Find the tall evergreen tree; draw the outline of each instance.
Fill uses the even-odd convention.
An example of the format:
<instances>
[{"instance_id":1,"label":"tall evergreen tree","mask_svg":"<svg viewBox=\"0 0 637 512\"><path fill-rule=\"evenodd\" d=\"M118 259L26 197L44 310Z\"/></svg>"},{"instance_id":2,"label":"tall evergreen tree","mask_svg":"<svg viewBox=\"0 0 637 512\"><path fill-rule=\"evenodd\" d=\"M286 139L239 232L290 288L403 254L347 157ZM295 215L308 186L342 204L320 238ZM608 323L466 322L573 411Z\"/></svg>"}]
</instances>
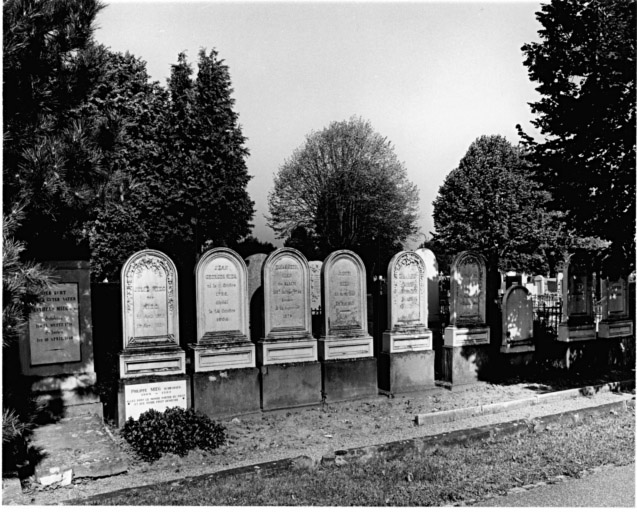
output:
<instances>
[{"instance_id":1,"label":"tall evergreen tree","mask_svg":"<svg viewBox=\"0 0 637 512\"><path fill-rule=\"evenodd\" d=\"M530 104L536 117L531 123L543 134L544 140L536 141L519 130L532 158L537 165L538 177L552 194L554 207L567 212L569 224L577 229L580 235L598 237L611 242L609 260L614 268L621 267L628 273L635 265L635 190L636 146L635 87L636 65L635 0L553 0L541 8L536 16L543 28L538 32L542 41L523 45L530 79L536 83L542 99Z\"/></svg>"}]
</instances>

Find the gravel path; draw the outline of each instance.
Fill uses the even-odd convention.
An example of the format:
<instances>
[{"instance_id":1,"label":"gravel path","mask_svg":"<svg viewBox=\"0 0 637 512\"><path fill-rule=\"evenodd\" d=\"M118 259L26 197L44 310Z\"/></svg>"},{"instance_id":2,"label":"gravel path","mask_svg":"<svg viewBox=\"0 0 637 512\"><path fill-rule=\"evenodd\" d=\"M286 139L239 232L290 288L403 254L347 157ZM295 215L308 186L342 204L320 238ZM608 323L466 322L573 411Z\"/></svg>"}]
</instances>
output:
<instances>
[{"instance_id":1,"label":"gravel path","mask_svg":"<svg viewBox=\"0 0 637 512\"><path fill-rule=\"evenodd\" d=\"M136 461L129 451L129 471L125 474L99 479L75 480L70 486L54 488L35 488L21 496L19 504L31 505L54 504L71 499L88 497L95 494L208 473L226 469L302 455L307 455L316 460L337 450L379 444L508 421L530 418L609 403L627 396L608 392L551 403L541 404L497 414L478 416L443 424L416 426L414 420L415 414L495 403L533 396L543 391L542 386L527 383L500 385L483 383L472 389L459 392L439 388L432 392L408 395L398 395L393 398L381 396L370 399L330 404L324 406L258 414L223 421L228 430L228 443L214 453L195 451L184 457L169 455L152 464ZM128 451L126 443L121 441L122 450Z\"/></svg>"}]
</instances>

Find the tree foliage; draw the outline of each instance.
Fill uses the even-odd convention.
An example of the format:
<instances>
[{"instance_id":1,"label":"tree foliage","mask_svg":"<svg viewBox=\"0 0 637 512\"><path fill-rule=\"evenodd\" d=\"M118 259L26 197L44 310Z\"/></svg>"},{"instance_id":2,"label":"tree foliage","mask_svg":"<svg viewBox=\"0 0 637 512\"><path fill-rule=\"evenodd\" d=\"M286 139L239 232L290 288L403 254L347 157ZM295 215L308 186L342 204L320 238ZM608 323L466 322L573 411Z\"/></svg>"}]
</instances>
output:
<instances>
[{"instance_id":1,"label":"tree foliage","mask_svg":"<svg viewBox=\"0 0 637 512\"><path fill-rule=\"evenodd\" d=\"M598 237L611 242L611 262L628 270L635 267L635 97L636 93L635 82L635 0L615 0L607 1L553 0L536 14L543 28L538 32L542 41L523 45L530 79L537 83L541 99L531 105L535 118L531 123L542 133L544 140L536 141L519 130L538 170L538 177L553 196L553 205L567 213L569 224L575 227L581 235Z\"/></svg>"},{"instance_id":2,"label":"tree foliage","mask_svg":"<svg viewBox=\"0 0 637 512\"><path fill-rule=\"evenodd\" d=\"M37 260L91 258L93 279L117 279L122 264L131 253L149 246L167 252L179 264L193 264L197 254L212 243L220 246L234 243L248 235L254 207L245 190L249 179L245 162L248 153L233 105L229 70L215 52L200 51L196 79L184 55L179 55L167 88L149 80L145 62L129 54L115 53L97 44L92 37L95 16L103 6L97 0L54 0L50 2L11 0L4 5L4 140L3 193L5 214L17 206L24 209L24 219L15 236L25 244L24 254Z\"/></svg>"},{"instance_id":3,"label":"tree foliage","mask_svg":"<svg viewBox=\"0 0 637 512\"><path fill-rule=\"evenodd\" d=\"M418 190L408 179L404 165L399 161L390 142L374 131L370 123L357 118L331 123L326 129L308 135L305 142L280 168L275 176L274 187L269 196L269 224L280 238L289 238L293 233L298 236L298 228L304 228L303 243L320 249L322 258L335 249L350 249L360 254L367 266L369 272L383 273L387 259L410 236L417 232Z\"/></svg>"},{"instance_id":4,"label":"tree foliage","mask_svg":"<svg viewBox=\"0 0 637 512\"><path fill-rule=\"evenodd\" d=\"M557 238L554 214L546 208L550 197L533 179L532 173L517 149L503 137L497 136L482 136L472 143L456 169L448 174L434 202L433 216L435 229L434 246L444 249L444 254L455 254L464 250L475 250L486 258L489 269L493 272L500 270L547 271L546 250L554 244Z\"/></svg>"}]
</instances>

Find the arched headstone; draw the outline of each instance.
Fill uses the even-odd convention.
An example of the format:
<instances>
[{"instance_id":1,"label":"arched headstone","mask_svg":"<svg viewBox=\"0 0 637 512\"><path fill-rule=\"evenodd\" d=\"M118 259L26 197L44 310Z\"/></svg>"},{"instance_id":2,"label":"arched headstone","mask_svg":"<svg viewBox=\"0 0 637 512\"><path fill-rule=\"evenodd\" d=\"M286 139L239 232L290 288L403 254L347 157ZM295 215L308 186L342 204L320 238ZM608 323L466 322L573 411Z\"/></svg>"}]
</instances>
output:
<instances>
[{"instance_id":1,"label":"arched headstone","mask_svg":"<svg viewBox=\"0 0 637 512\"><path fill-rule=\"evenodd\" d=\"M432 350L432 335L428 327L428 314L427 275L424 261L416 252L408 251L402 251L395 255L389 263L387 279L388 285L388 329L383 335L383 351L390 353L417 350Z\"/></svg>"},{"instance_id":2,"label":"arched headstone","mask_svg":"<svg viewBox=\"0 0 637 512\"><path fill-rule=\"evenodd\" d=\"M232 368L246 368L255 366L255 348L248 338L248 297L247 268L242 258L232 250L225 248L216 248L208 251L201 257L195 269L196 283L197 333L197 342L192 346L194 350L194 366L195 372L227 369Z\"/></svg>"},{"instance_id":3,"label":"arched headstone","mask_svg":"<svg viewBox=\"0 0 637 512\"><path fill-rule=\"evenodd\" d=\"M350 250L339 250L331 253L323 263L322 272L322 282L324 313L322 335L319 349L321 360L327 360L343 358L373 357L373 338L367 333L367 315L366 274L364 265L360 257Z\"/></svg>"},{"instance_id":4,"label":"arched headstone","mask_svg":"<svg viewBox=\"0 0 637 512\"><path fill-rule=\"evenodd\" d=\"M533 329L533 302L532 297L527 288L521 285L514 285L507 289L503 297L502 306L502 342L501 351L506 353L519 352L528 352L534 350Z\"/></svg>"},{"instance_id":5,"label":"arched headstone","mask_svg":"<svg viewBox=\"0 0 637 512\"><path fill-rule=\"evenodd\" d=\"M265 331L263 339L259 342L261 350L261 365L317 360L316 342L311 333L310 280L308 263L302 253L292 248L282 248L271 253L265 262L263 274Z\"/></svg>"}]
</instances>

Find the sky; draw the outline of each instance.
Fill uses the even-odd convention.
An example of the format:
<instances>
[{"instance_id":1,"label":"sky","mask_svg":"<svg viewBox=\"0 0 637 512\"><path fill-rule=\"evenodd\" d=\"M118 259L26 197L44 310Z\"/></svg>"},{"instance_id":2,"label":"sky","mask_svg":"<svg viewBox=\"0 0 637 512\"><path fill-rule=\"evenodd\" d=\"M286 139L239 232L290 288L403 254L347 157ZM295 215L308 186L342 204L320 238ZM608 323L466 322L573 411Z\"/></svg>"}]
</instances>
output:
<instances>
[{"instance_id":1,"label":"sky","mask_svg":"<svg viewBox=\"0 0 637 512\"><path fill-rule=\"evenodd\" d=\"M420 235L407 245L414 249L433 231L432 204L447 174L456 167L471 143L481 135L503 134L513 145L519 142L515 125L520 124L530 135L539 136L530 123L533 118L529 104L539 98L523 64L522 44L539 40L536 16L541 2L427 2L259 2L211 1L189 2L127 2L106 0L107 6L97 17L96 40L115 51L128 52L145 61L151 78L164 84L179 53L185 51L191 64L196 64L199 49L216 49L229 68L235 106L250 155L246 162L251 179L247 190L255 203L254 236L281 246L282 242L266 224L267 196L273 186L273 176L312 131L319 131L333 122L356 116L370 121L375 131L388 139L420 193Z\"/></svg>"}]
</instances>

